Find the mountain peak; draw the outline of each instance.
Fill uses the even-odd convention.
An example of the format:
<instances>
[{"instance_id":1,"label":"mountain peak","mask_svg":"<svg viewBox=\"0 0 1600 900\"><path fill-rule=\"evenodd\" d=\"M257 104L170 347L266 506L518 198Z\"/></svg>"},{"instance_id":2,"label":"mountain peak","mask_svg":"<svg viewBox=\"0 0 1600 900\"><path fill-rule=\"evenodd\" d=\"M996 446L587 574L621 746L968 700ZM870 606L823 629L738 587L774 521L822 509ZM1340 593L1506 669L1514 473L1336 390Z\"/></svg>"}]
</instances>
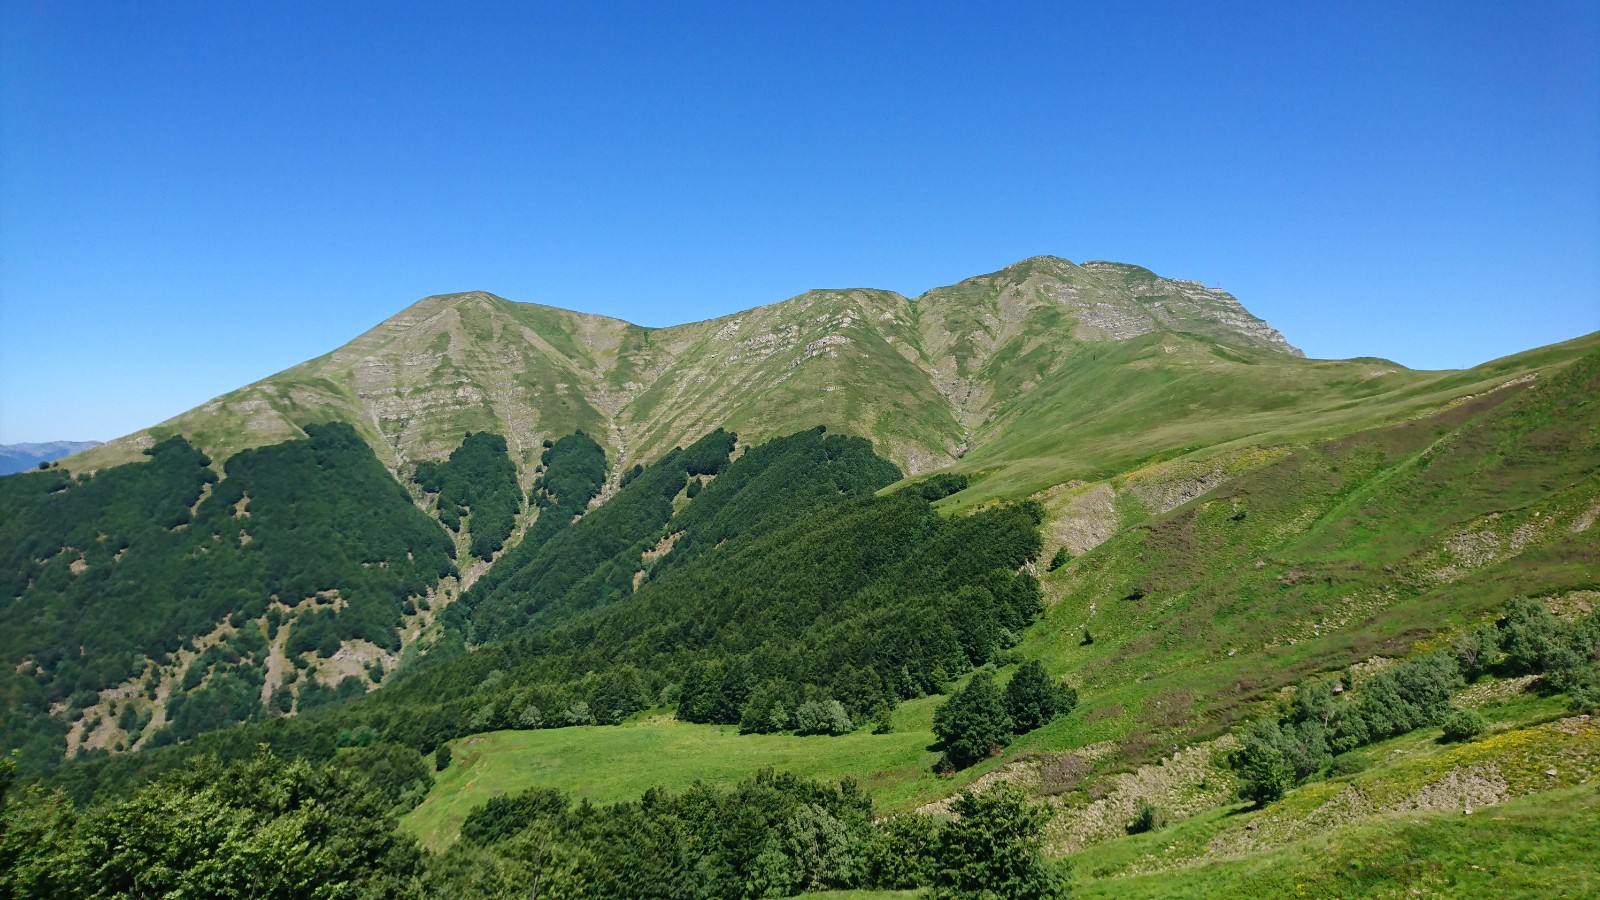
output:
<instances>
[{"instance_id":1,"label":"mountain peak","mask_svg":"<svg viewBox=\"0 0 1600 900\"><path fill-rule=\"evenodd\" d=\"M650 329L608 317L512 300L479 290L425 296L330 353L208 402L168 422L81 455L78 464L90 468L126 461L164 437L182 433L219 461L242 449L301 436L307 424L343 420L357 429L385 463L397 470L450 453L467 430L502 434L517 459L536 459L543 440L582 428L618 459L647 458L700 437L707 422L757 437L774 436L793 423L820 424L883 439L886 452L909 473L942 467L979 441L1000 413L1061 371L1068 360L1100 352L1093 347L1156 333L1182 333L1211 343L1258 353L1298 355L1275 330L1245 310L1231 295L1192 281L1165 279L1142 267L1102 261L1081 264L1042 254L910 299L896 292L866 288L820 289L716 319Z\"/></svg>"}]
</instances>

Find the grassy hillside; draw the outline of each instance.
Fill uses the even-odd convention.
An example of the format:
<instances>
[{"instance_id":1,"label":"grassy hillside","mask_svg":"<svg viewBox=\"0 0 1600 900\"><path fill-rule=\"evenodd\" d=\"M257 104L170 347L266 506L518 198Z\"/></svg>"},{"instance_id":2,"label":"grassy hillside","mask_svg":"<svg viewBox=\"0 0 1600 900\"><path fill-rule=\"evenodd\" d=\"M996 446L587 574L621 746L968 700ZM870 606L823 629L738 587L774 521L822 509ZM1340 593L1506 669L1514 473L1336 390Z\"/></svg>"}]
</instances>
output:
<instances>
[{"instance_id":1,"label":"grassy hillside","mask_svg":"<svg viewBox=\"0 0 1600 900\"><path fill-rule=\"evenodd\" d=\"M855 749L874 746L866 734L812 752L802 771L859 777L889 806L929 802L966 784L1017 781L1054 805L1056 852L1069 852L1089 885L1114 893L1157 854L1183 870L1128 882L1153 896L1304 882L1326 892L1383 891L1410 884L1474 883L1450 842L1483 847L1494 840L1492 825L1460 826L1417 864L1398 850L1437 817L1385 813L1415 796L1443 797L1489 765L1498 788L1476 802L1492 807L1524 793L1580 783L1593 776L1592 727L1561 724L1566 699L1529 697L1518 682L1478 684L1461 696L1486 698L1493 736L1462 747L1438 745L1436 727L1375 745L1356 754L1369 770L1345 780L1311 783L1261 815L1237 815L1236 778L1225 762L1235 728L1277 701L1283 689L1310 674L1381 671L1389 658L1437 647L1456 632L1492 618L1511 597L1532 594L1570 615L1593 609L1600 596L1600 547L1592 527L1599 507L1600 353L1573 358L1569 346L1538 377L1506 385L1505 369L1462 375L1457 383L1492 382L1496 388L1394 424L1307 444L1271 445L1232 455L1158 461L1106 481L1114 533L1043 577L1051 608L1016 650L1076 682L1083 697L1075 714L1017 740L1007 752L946 782L929 774L932 738L927 720L899 764ZM783 754L757 737L694 731L694 726L648 721L603 737L618 763L601 773L574 766L588 740L563 748L557 736L485 735L484 768L444 780L407 824L430 841L448 841L451 819L487 793L540 784L624 794L645 781L676 785L697 777L728 777ZM1364 874L1349 866L1331 875L1309 871L1315 851L1284 840L1318 840L1347 855L1369 839L1399 854ZM1123 835L1140 796L1161 804L1178 823L1152 837ZM1314 814L1343 782L1378 800L1337 820ZM1586 846L1572 830L1536 824L1532 805L1512 806L1507 819L1582 853ZM1070 500L1097 487L1080 485L1049 496L1048 536L1084 512ZM1538 865L1507 875L1519 891L1538 894ZM1287 816L1307 817L1286 832L1249 824ZM1241 861L1216 863L1209 848L1230 841ZM715 741L717 761L682 750Z\"/></svg>"},{"instance_id":2,"label":"grassy hillside","mask_svg":"<svg viewBox=\"0 0 1600 900\"><path fill-rule=\"evenodd\" d=\"M896 731L881 736L864 730L847 736L741 735L736 727L689 724L653 713L620 727L582 727L535 731L499 731L463 738L453 744L452 766L438 774L438 787L402 820L403 828L437 851L454 841L466 814L489 799L534 787L553 787L599 804L635 800L652 786L679 792L698 780L733 782L769 767L817 778L837 778L841 773L855 774L880 804L894 809L920 798L932 799L949 786L932 771L939 754L929 749L933 698L904 703L895 713Z\"/></svg>"},{"instance_id":3,"label":"grassy hillside","mask_svg":"<svg viewBox=\"0 0 1600 900\"><path fill-rule=\"evenodd\" d=\"M717 320L655 330L475 293L428 298L341 349L47 471L0 480L11 520L2 604L7 742L27 745L34 777L65 747L85 758L50 775L80 799L118 794L210 754L238 761L264 743L287 758L327 762L358 751L406 760L407 830L433 849L449 847L469 812L491 799L546 786L601 804L741 780L768 766L866 785L882 810L942 813L959 788L1018 784L1049 809L1048 848L1076 863L1085 891L1374 893L1477 886L1483 878L1465 862L1504 821L1508 847L1550 840L1580 855L1593 851L1575 830L1540 822L1519 797L1537 794L1578 813L1599 770L1592 722L1568 716L1572 683L1503 665L1452 700L1481 710L1492 731L1470 744L1441 745L1436 722L1328 760L1264 810L1239 803L1237 753L1246 723L1275 712L1306 677L1335 679L1349 698L1395 664L1453 644L1525 596L1570 621L1600 604L1600 333L1458 372L1416 373L1382 360L1308 361L1227 294L1125 265L1039 258L913 298L865 289L819 291ZM1002 688L1024 660L1077 687L1078 708L945 778L933 713L973 670L994 671ZM1540 893L1542 856L1503 869L1512 892ZM1503 812L1448 821L1425 809L1464 800ZM445 868L506 862L480 847L447 852ZM1142 804L1158 806L1166 827L1129 836ZM428 783L424 757L443 748L455 758ZM1375 866L1347 863L1364 841L1379 849Z\"/></svg>"},{"instance_id":4,"label":"grassy hillside","mask_svg":"<svg viewBox=\"0 0 1600 900\"><path fill-rule=\"evenodd\" d=\"M1549 792L1464 815L1458 810L1399 813L1370 822L1344 827L1266 854L1167 873L1084 881L1075 896L1124 898L1278 896L1333 897L1383 897L1424 895L1522 897L1589 896L1600 890L1600 843L1591 824L1600 813L1600 793L1588 786Z\"/></svg>"}]
</instances>

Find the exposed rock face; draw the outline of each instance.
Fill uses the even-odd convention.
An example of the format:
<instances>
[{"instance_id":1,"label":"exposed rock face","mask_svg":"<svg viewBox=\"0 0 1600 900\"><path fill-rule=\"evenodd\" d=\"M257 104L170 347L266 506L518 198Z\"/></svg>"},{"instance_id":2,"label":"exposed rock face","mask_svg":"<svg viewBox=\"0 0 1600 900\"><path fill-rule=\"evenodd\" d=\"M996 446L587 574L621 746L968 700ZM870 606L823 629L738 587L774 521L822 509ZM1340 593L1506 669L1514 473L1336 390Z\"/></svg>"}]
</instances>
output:
<instances>
[{"instance_id":1,"label":"exposed rock face","mask_svg":"<svg viewBox=\"0 0 1600 900\"><path fill-rule=\"evenodd\" d=\"M1158 333L1180 334L1247 352L1298 355L1275 330L1243 309L1231 295L1192 282L1164 279L1136 266L1038 257L915 298L876 289L821 290L719 319L659 329L471 292L425 298L330 354L209 402L153 429L121 439L73 459L74 468L96 468L133 459L155 439L179 432L219 459L245 448L297 437L303 424L333 419L353 423L394 469L446 455L469 429L500 432L528 470L542 440L583 428L605 445L614 463L629 465L695 439L711 427L726 425L757 439L820 423L871 437L911 474L948 465L1008 417L1026 416L1027 398L1065 364L1102 346Z\"/></svg>"}]
</instances>

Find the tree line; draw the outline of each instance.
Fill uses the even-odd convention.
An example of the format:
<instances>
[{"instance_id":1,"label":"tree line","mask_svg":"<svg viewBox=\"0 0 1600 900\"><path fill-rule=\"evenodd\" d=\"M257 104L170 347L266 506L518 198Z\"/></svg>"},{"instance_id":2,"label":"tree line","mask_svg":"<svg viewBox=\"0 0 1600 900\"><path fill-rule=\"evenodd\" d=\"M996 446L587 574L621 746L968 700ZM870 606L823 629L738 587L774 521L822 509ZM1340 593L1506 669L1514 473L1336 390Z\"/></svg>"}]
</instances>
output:
<instances>
[{"instance_id":1,"label":"tree line","mask_svg":"<svg viewBox=\"0 0 1600 900\"><path fill-rule=\"evenodd\" d=\"M871 799L852 780L826 783L768 770L727 787L698 783L678 794L653 789L636 801L600 807L545 788L495 798L467 815L459 841L440 854L429 853L397 830L394 815L431 777L414 752L388 745L357 746L326 762L281 759L264 748L228 766L203 758L127 796L78 810L64 795L37 788L9 792L10 762L0 765L0 895L41 898L137 896L240 898L501 898L539 896L583 898L724 898L785 896L841 888L927 889L936 898L1049 898L1065 893L1067 870L1044 859L1039 839L1047 814L1006 787L958 796L950 819L915 814L876 818Z\"/></svg>"}]
</instances>

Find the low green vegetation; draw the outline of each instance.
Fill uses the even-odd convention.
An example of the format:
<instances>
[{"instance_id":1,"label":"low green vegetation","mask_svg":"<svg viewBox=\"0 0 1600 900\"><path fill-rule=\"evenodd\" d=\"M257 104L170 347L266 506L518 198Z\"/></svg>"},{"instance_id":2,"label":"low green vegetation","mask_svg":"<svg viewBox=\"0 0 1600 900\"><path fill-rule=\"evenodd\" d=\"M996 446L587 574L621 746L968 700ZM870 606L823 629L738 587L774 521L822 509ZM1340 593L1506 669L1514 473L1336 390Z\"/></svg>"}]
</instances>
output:
<instances>
[{"instance_id":1,"label":"low green vegetation","mask_svg":"<svg viewBox=\"0 0 1600 900\"><path fill-rule=\"evenodd\" d=\"M1547 691L1569 693L1574 711L1587 712L1593 708L1595 686L1600 684L1600 612L1569 622L1556 618L1539 602L1518 597L1497 624L1483 626L1456 640L1453 651L1441 650L1403 662L1364 681L1355 690L1336 695L1333 681L1315 679L1298 685L1290 702L1276 716L1255 720L1246 731L1236 761L1241 776L1243 796L1260 804L1271 803L1297 784L1328 770L1339 754L1430 725L1443 724L1443 740L1456 743L1481 735L1486 726L1479 712L1450 708L1451 693L1464 685L1463 670L1478 676L1490 671L1504 676L1541 675Z\"/></svg>"},{"instance_id":2,"label":"low green vegetation","mask_svg":"<svg viewBox=\"0 0 1600 900\"><path fill-rule=\"evenodd\" d=\"M895 731L880 736L863 729L844 736L742 735L732 726L697 725L649 716L616 728L599 726L496 732L474 735L440 747L452 748L449 766L438 773L439 788L402 820L405 828L430 848L441 849L453 841L467 812L493 797L545 786L600 805L635 799L653 787L680 792L699 780L725 784L770 768L819 779L850 773L886 808L897 809L934 799L950 785L932 772L939 753L929 749L932 739L925 724L937 697L903 704L895 713Z\"/></svg>"},{"instance_id":3,"label":"low green vegetation","mask_svg":"<svg viewBox=\"0 0 1600 900\"><path fill-rule=\"evenodd\" d=\"M1456 809L1395 813L1328 831L1268 852L1155 873L1081 880L1073 894L1079 898L1379 897L1412 896L1579 897L1600 893L1600 836L1592 825L1600 815L1600 792L1590 785L1544 792L1464 815ZM1159 855L1162 847L1152 842L1146 851Z\"/></svg>"}]
</instances>

